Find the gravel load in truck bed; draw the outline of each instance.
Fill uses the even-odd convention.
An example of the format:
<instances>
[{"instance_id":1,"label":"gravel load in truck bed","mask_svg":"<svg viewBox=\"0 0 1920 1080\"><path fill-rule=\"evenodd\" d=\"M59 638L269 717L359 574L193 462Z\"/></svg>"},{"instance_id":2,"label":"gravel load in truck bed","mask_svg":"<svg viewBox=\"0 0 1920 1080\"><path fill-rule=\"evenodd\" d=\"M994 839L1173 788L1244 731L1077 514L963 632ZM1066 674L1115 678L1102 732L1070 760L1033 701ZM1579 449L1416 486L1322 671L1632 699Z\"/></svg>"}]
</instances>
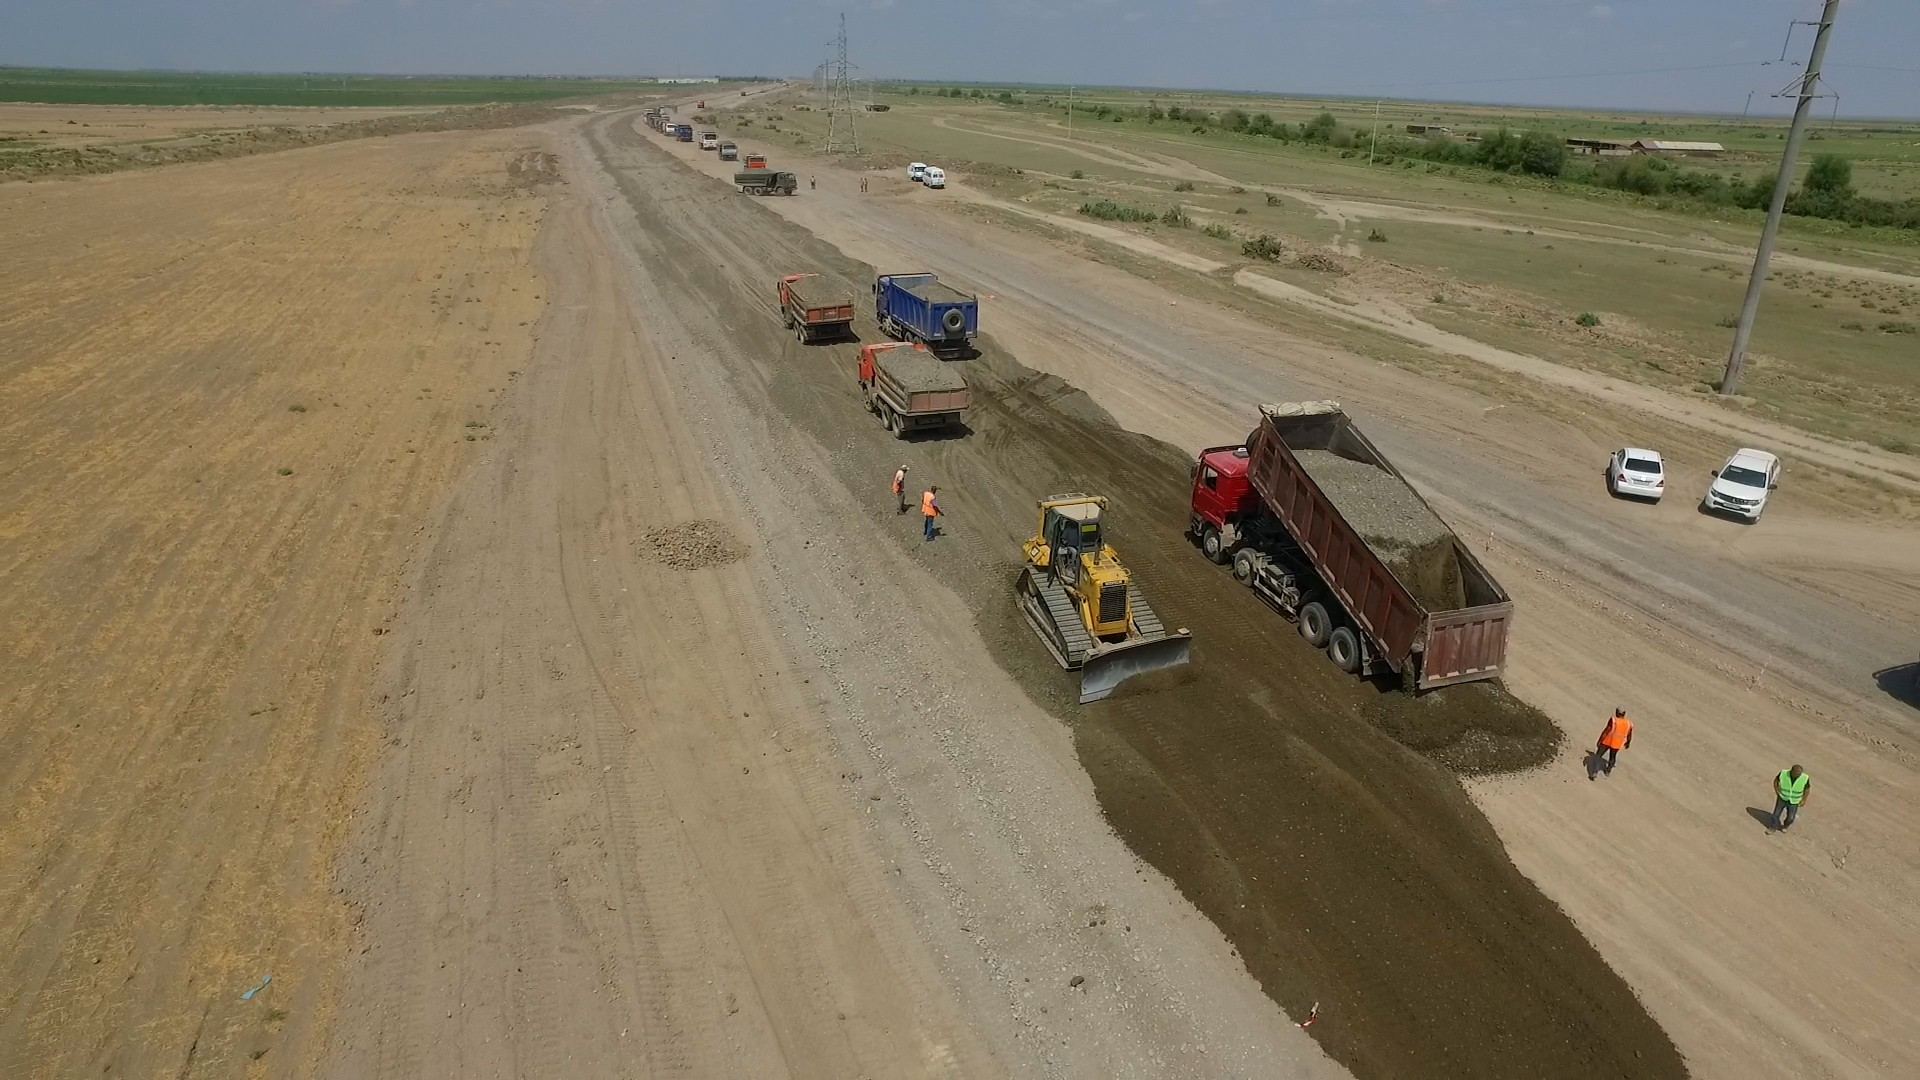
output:
<instances>
[{"instance_id":1,"label":"gravel load in truck bed","mask_svg":"<svg viewBox=\"0 0 1920 1080\"><path fill-rule=\"evenodd\" d=\"M954 363L941 360L930 353L910 346L884 350L876 355L876 362L883 371L894 379L909 393L924 393L966 389L966 383Z\"/></svg>"},{"instance_id":2,"label":"gravel load in truck bed","mask_svg":"<svg viewBox=\"0 0 1920 1080\"><path fill-rule=\"evenodd\" d=\"M1462 580L1451 531L1402 480L1381 468L1324 450L1296 449L1293 454L1347 520L1388 564L1390 568L1428 610L1450 610L1465 606Z\"/></svg>"}]
</instances>

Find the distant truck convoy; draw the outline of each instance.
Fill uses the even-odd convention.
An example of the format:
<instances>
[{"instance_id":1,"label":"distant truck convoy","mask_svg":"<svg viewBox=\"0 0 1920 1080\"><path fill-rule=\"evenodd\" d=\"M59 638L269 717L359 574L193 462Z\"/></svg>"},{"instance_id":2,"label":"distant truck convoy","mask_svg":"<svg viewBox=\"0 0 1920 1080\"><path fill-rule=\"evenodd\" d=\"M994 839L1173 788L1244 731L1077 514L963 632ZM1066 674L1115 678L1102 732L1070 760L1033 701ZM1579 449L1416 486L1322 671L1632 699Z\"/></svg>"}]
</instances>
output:
<instances>
[{"instance_id":1,"label":"distant truck convoy","mask_svg":"<svg viewBox=\"0 0 1920 1080\"><path fill-rule=\"evenodd\" d=\"M762 195L793 195L797 193L797 178L794 173L786 171L774 171L761 168L735 172L734 180L741 192Z\"/></svg>"},{"instance_id":2,"label":"distant truck convoy","mask_svg":"<svg viewBox=\"0 0 1920 1080\"><path fill-rule=\"evenodd\" d=\"M794 274L780 278L776 286L777 298L782 311L784 325L795 332L800 342L809 344L819 340L846 336L850 331L854 313L854 298L842 289L830 287L818 274Z\"/></svg>"},{"instance_id":3,"label":"distant truck convoy","mask_svg":"<svg viewBox=\"0 0 1920 1080\"><path fill-rule=\"evenodd\" d=\"M732 142L720 142L718 153L721 160L732 161L737 160L738 156L738 149L736 144Z\"/></svg>"},{"instance_id":4,"label":"distant truck convoy","mask_svg":"<svg viewBox=\"0 0 1920 1080\"><path fill-rule=\"evenodd\" d=\"M911 273L907 274L884 274L877 277L873 287L876 319L883 332L896 339L922 342L943 359L967 355L970 351L972 338L978 333L978 301L975 296L960 292L940 282L934 273Z\"/></svg>"},{"instance_id":5,"label":"distant truck convoy","mask_svg":"<svg viewBox=\"0 0 1920 1080\"><path fill-rule=\"evenodd\" d=\"M1281 613L1297 621L1300 634L1346 671L1366 675L1384 668L1400 675L1403 687L1420 690L1497 676L1502 672L1514 606L1502 587L1333 401L1262 405L1262 419L1243 444L1202 450L1192 468L1189 527L1212 562L1231 563L1233 575Z\"/></svg>"},{"instance_id":6,"label":"distant truck convoy","mask_svg":"<svg viewBox=\"0 0 1920 1080\"><path fill-rule=\"evenodd\" d=\"M919 343L893 342L870 343L860 348L857 376L866 404L898 438L905 438L911 432L944 428L959 424L970 403L970 391L955 366L940 361Z\"/></svg>"}]
</instances>

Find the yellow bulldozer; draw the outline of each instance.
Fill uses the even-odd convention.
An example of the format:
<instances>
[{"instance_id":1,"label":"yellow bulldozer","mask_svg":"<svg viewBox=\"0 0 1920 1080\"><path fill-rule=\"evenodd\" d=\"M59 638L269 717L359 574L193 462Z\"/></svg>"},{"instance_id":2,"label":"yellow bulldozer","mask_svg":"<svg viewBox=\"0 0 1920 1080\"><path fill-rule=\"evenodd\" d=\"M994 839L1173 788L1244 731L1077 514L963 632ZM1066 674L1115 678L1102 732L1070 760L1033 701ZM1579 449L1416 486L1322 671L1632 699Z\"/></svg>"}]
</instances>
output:
<instances>
[{"instance_id":1,"label":"yellow bulldozer","mask_svg":"<svg viewBox=\"0 0 1920 1080\"><path fill-rule=\"evenodd\" d=\"M1070 492L1039 501L1039 532L1022 544L1024 564L1018 587L1022 608L1035 631L1064 669L1082 671L1081 704L1107 698L1120 683L1136 675L1189 662L1192 636L1186 628L1167 631L1102 533L1102 517L1107 498Z\"/></svg>"}]
</instances>

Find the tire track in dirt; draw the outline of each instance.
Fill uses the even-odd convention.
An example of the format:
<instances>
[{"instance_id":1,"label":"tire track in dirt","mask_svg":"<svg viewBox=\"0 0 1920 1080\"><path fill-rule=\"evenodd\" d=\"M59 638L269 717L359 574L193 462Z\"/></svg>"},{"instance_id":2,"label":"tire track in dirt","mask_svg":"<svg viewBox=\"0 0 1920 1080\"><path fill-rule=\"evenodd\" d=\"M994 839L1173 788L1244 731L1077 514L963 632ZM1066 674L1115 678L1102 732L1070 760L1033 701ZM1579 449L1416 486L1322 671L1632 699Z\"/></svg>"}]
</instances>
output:
<instances>
[{"instance_id":1,"label":"tire track in dirt","mask_svg":"<svg viewBox=\"0 0 1920 1080\"><path fill-rule=\"evenodd\" d=\"M1070 386L1023 369L988 340L967 371L976 396L969 437L933 445L952 506L949 535L931 549L906 540L916 560L964 599L994 658L1041 704L1069 723L1111 823L1234 940L1250 970L1297 1017L1315 1000L1335 1004L1313 1033L1336 1058L1368 1076L1462 1070L1475 1075L1679 1074L1685 1069L1667 1037L1560 911L1512 868L1493 833L1450 776L1383 734L1439 730L1433 756L1477 744L1504 748L1503 759L1537 760L1555 741L1542 719L1483 686L1413 700L1347 680L1183 540L1184 453L1118 429ZM1030 528L1036 496L1070 488L1112 495L1118 545L1167 619L1196 627L1196 663L1188 670L1084 711L1015 612L1010 593L1015 543ZM751 294L796 264L861 282L872 273L768 212L705 182L636 136L616 134L643 219L668 238L673 274L707 297ZM754 306L723 315L775 369L768 385L774 415L835 450L833 469L853 489L891 471L901 445L878 434L839 375L844 350L804 350L788 344ZM657 194L672 214L649 209Z\"/></svg>"}]
</instances>

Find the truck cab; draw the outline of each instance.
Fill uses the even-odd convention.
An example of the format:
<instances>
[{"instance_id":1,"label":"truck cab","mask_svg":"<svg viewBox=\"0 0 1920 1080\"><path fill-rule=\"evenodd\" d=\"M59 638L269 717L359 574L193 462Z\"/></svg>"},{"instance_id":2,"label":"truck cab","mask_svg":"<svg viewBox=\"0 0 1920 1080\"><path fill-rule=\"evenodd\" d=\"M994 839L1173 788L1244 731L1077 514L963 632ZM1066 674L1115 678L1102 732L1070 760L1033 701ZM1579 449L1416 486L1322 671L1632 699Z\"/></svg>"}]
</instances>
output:
<instances>
[{"instance_id":1,"label":"truck cab","mask_svg":"<svg viewBox=\"0 0 1920 1080\"><path fill-rule=\"evenodd\" d=\"M1203 550L1212 562L1223 564L1229 560L1231 550L1238 538L1238 527L1242 519L1259 513L1261 504L1248 476L1250 453L1244 445L1209 448L1201 452L1191 469L1190 528L1200 539Z\"/></svg>"}]
</instances>

